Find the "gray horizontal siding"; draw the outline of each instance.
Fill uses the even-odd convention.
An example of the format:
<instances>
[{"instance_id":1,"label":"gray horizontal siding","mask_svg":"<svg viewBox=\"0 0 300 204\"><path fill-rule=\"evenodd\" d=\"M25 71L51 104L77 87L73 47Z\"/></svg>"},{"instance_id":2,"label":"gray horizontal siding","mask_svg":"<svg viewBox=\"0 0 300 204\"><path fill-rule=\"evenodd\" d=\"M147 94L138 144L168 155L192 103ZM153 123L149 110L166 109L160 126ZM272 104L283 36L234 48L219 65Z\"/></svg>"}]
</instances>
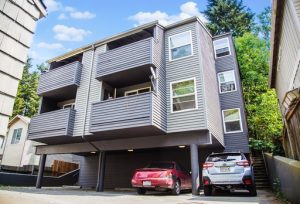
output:
<instances>
[{"instance_id":1,"label":"gray horizontal siding","mask_svg":"<svg viewBox=\"0 0 300 204\"><path fill-rule=\"evenodd\" d=\"M196 32L196 23L190 23L185 25L168 30L165 33L165 45L166 73L167 107L167 133L176 132L180 132L194 130L207 129L207 121L206 117L203 90L203 82L202 71L199 57L200 53L196 36L200 34ZM172 82L189 78L193 78L194 76L196 79L196 85L197 101L198 109L188 111L171 113L170 84ZM169 52L168 37L175 34L187 31L192 31L193 56L173 61L169 61Z\"/></svg>"},{"instance_id":2,"label":"gray horizontal siding","mask_svg":"<svg viewBox=\"0 0 300 204\"><path fill-rule=\"evenodd\" d=\"M92 106L90 125L90 132L99 132L107 130L121 129L135 127L151 125L152 123L151 119L152 115L152 99L154 93L150 92L137 95L124 97L111 100L102 101L94 104Z\"/></svg>"},{"instance_id":3,"label":"gray horizontal siding","mask_svg":"<svg viewBox=\"0 0 300 204\"><path fill-rule=\"evenodd\" d=\"M42 96L44 92L45 93L58 89L74 85L79 85L82 65L80 62L77 61L60 67L49 71L50 72L43 73L40 78L37 93Z\"/></svg>"},{"instance_id":4,"label":"gray horizontal siding","mask_svg":"<svg viewBox=\"0 0 300 204\"><path fill-rule=\"evenodd\" d=\"M216 67L217 73L227 71L234 70L237 89L237 91L227 93L223 93L219 95L220 99L221 110L239 108L241 113L241 118L242 122L243 132L238 133L234 133L224 134L225 146L225 151L236 151L249 152L248 141L248 134L247 123L245 114L245 110L244 103L242 87L240 78L239 69L237 62L235 50L232 40L230 36L228 36L229 38L231 53L231 55L222 57L216 59Z\"/></svg>"},{"instance_id":5,"label":"gray horizontal siding","mask_svg":"<svg viewBox=\"0 0 300 204\"><path fill-rule=\"evenodd\" d=\"M114 49L98 55L97 68L97 72L96 77L99 78L103 76L133 68L149 64L153 64L153 59L152 54L155 50L156 46L153 38L149 38L142 40L120 47Z\"/></svg>"},{"instance_id":6,"label":"gray horizontal siding","mask_svg":"<svg viewBox=\"0 0 300 204\"><path fill-rule=\"evenodd\" d=\"M33 117L31 120L30 127L29 125L28 139L32 139L32 140L40 138L45 138L63 136L72 136L73 126L75 115L75 110L73 109L62 109L54 111L53 111L41 114Z\"/></svg>"}]
</instances>

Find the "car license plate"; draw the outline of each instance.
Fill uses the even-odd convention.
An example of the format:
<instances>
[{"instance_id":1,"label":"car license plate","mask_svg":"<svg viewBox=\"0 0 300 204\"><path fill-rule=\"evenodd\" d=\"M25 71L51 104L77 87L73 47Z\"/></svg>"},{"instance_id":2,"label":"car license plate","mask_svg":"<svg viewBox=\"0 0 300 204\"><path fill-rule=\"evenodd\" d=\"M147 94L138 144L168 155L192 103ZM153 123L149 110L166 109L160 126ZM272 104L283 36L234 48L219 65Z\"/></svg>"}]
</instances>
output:
<instances>
[{"instance_id":1,"label":"car license plate","mask_svg":"<svg viewBox=\"0 0 300 204\"><path fill-rule=\"evenodd\" d=\"M151 186L151 181L143 181L143 186Z\"/></svg>"},{"instance_id":2,"label":"car license plate","mask_svg":"<svg viewBox=\"0 0 300 204\"><path fill-rule=\"evenodd\" d=\"M220 172L230 172L230 167L224 166L226 167L220 167Z\"/></svg>"}]
</instances>

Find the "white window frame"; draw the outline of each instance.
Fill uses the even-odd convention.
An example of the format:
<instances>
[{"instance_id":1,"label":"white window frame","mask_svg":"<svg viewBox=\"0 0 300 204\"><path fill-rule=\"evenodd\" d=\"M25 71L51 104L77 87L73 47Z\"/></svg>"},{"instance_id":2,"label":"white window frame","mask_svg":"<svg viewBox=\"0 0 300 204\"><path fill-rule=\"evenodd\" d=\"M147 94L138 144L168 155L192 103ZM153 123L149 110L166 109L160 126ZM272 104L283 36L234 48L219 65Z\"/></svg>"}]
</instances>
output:
<instances>
[{"instance_id":1,"label":"white window frame","mask_svg":"<svg viewBox=\"0 0 300 204\"><path fill-rule=\"evenodd\" d=\"M63 109L67 109L64 107L67 106L71 105L71 109L75 109L75 103L67 103L69 104L64 104L63 107Z\"/></svg>"},{"instance_id":2,"label":"white window frame","mask_svg":"<svg viewBox=\"0 0 300 204\"><path fill-rule=\"evenodd\" d=\"M228 109L222 110L222 114L223 124L224 132L225 134L238 133L243 132L243 128L241 114L240 108L231 108L233 109ZM225 111L229 111L231 110L238 110L239 114L239 121L241 129L242 130L235 131L231 131L227 132L226 130L225 120L224 113ZM236 120L232 120L230 121L226 121L227 122L238 121Z\"/></svg>"},{"instance_id":3,"label":"white window frame","mask_svg":"<svg viewBox=\"0 0 300 204\"><path fill-rule=\"evenodd\" d=\"M216 75L218 75L219 89L219 93L222 94L233 92L237 91L236 79L235 75L235 71L234 70L230 70L228 71L220 72ZM221 88L220 75L227 72L232 72L233 74L234 83L235 87L235 90L223 92L222 93Z\"/></svg>"},{"instance_id":4,"label":"white window frame","mask_svg":"<svg viewBox=\"0 0 300 204\"><path fill-rule=\"evenodd\" d=\"M169 112L173 113L177 113L189 111L196 110L198 109L197 92L196 83L196 78L194 77L190 78L188 78L176 81L170 82L170 102L171 106L170 107L171 111ZM194 80L194 87L195 103L195 108L186 109L177 111L173 111L173 97L174 99L172 85L178 83L186 81L190 81L188 80ZM190 96L188 95L183 95L186 96ZM180 97L182 97L181 95Z\"/></svg>"},{"instance_id":5,"label":"white window frame","mask_svg":"<svg viewBox=\"0 0 300 204\"><path fill-rule=\"evenodd\" d=\"M168 41L169 45L168 43L169 57L169 61L171 61L169 62L178 60L193 56L193 46L192 33L190 29L189 31L185 31L177 34L172 35L168 37ZM186 56L174 59L172 59L171 48L171 41L170 41L172 37L183 34L184 33L189 33L190 38L190 42L188 44L184 44L180 46L179 47L184 46L190 44L191 46L191 55ZM172 49L176 48L178 47L173 47Z\"/></svg>"},{"instance_id":6,"label":"white window frame","mask_svg":"<svg viewBox=\"0 0 300 204\"><path fill-rule=\"evenodd\" d=\"M127 94L129 93L136 92L135 96L136 95L140 94L138 92L138 91L143 89L147 89L148 88L149 90L149 92L151 92L151 88L149 85L149 87L145 87L132 90L126 91L125 91L124 95L127 96L128 96ZM132 95L128 95L130 96Z\"/></svg>"},{"instance_id":7,"label":"white window frame","mask_svg":"<svg viewBox=\"0 0 300 204\"><path fill-rule=\"evenodd\" d=\"M11 140L10 144L12 145L19 144L21 140L23 128L15 128L13 131ZM20 137L18 141L16 143L15 140L16 142L16 137L14 137L14 133L16 129L18 135L18 131L21 130ZM13 142L14 140L14 144Z\"/></svg>"},{"instance_id":8,"label":"white window frame","mask_svg":"<svg viewBox=\"0 0 300 204\"><path fill-rule=\"evenodd\" d=\"M229 39L228 37L224 38L221 38L213 41L214 52L216 60L218 58L226 57L231 55L231 50L230 46ZM215 44L215 42L222 40L223 40L226 39L227 40L227 44L229 52L229 53L230 54L226 55L220 57L217 57L216 49ZM221 49L227 47L225 46L220 48L218 49Z\"/></svg>"}]
</instances>

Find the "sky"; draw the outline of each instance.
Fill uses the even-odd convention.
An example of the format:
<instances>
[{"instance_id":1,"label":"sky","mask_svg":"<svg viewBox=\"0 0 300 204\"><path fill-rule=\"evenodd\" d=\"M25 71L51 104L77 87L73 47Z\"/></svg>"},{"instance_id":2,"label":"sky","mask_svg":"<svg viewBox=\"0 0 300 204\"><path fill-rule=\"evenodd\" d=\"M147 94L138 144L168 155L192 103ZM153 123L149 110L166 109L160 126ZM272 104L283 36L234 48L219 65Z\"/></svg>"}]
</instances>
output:
<instances>
[{"instance_id":1,"label":"sky","mask_svg":"<svg viewBox=\"0 0 300 204\"><path fill-rule=\"evenodd\" d=\"M46 17L38 21L37 27L29 53L29 57L31 57L34 67L52 58L72 50L109 36L125 31L139 25L156 20L159 20L161 24L165 25L193 16L198 16L201 20L206 21L202 13L205 9L207 5L207 0L144 0L52 0L44 0L45 5L47 6L48 14ZM260 13L266 7L271 5L271 0L244 0L244 4L248 7L255 13Z\"/></svg>"}]
</instances>

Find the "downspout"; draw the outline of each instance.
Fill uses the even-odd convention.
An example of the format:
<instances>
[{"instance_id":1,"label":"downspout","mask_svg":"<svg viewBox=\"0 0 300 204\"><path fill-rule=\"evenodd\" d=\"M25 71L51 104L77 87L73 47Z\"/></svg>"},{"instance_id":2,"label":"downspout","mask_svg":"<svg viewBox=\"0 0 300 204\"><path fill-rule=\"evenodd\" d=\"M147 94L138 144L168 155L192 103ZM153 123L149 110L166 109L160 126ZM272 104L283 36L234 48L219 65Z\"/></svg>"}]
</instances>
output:
<instances>
[{"instance_id":1,"label":"downspout","mask_svg":"<svg viewBox=\"0 0 300 204\"><path fill-rule=\"evenodd\" d=\"M88 89L86 102L86 106L85 106L86 108L84 114L84 123L83 121L84 127L83 125L82 139L84 140L97 150L100 152L101 152L101 150L91 142L89 141L88 140L85 136L86 119L87 115L88 106L90 95L90 89L92 77L94 63L95 49L95 44L93 44L92 47L92 52L93 50L92 55L91 66L89 76L89 84Z\"/></svg>"}]
</instances>

